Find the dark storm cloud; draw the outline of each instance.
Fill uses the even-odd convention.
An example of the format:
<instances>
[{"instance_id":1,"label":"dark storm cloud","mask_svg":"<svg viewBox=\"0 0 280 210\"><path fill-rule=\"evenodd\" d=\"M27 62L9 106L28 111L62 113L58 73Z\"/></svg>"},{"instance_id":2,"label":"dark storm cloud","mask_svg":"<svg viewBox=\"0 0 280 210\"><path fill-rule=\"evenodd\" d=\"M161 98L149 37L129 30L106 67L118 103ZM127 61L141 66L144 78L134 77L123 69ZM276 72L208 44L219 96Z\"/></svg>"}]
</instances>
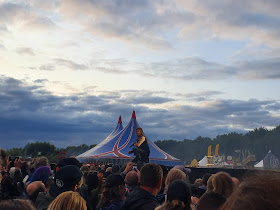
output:
<instances>
[{"instance_id":1,"label":"dark storm cloud","mask_svg":"<svg viewBox=\"0 0 280 210\"><path fill-rule=\"evenodd\" d=\"M260 101L251 99L247 101L235 100L225 100L215 101L209 105L204 107L194 106L180 106L173 109L165 110L145 110L147 113L141 113L141 121L146 123L143 125L149 137L154 140L161 139L179 139L181 140L185 138L193 139L197 137L197 136L214 137L220 134L235 132L244 133L248 131L245 129L253 129L264 125L269 126L274 126L279 125L280 121L278 117L269 112L265 107L275 103L275 101ZM279 112L279 108L275 111Z\"/></svg>"},{"instance_id":2,"label":"dark storm cloud","mask_svg":"<svg viewBox=\"0 0 280 210\"><path fill-rule=\"evenodd\" d=\"M271 104L265 107L267 108L267 109L272 111L276 111L280 110L280 103L274 103L272 104Z\"/></svg>"},{"instance_id":3,"label":"dark storm cloud","mask_svg":"<svg viewBox=\"0 0 280 210\"><path fill-rule=\"evenodd\" d=\"M45 90L43 85L49 81L45 80L38 80L34 81L34 85L12 78L1 76L0 83L0 110L1 114L0 119L0 136L1 140L10 140L0 147L7 147L7 148L23 146L28 142L37 141L49 141L57 146L64 147L70 145L79 145L83 143L89 144L98 143L102 140L113 130L117 123L118 116L122 114L123 124L125 127L131 118L132 110L135 110L138 122L143 128L145 132L151 140L168 139L172 139L181 140L186 138L193 139L199 136L215 137L216 135L231 132L245 132L249 129L252 129L263 126L276 126L280 124L279 116L279 101L267 100L262 101L253 99L247 101L237 100L214 100L206 102L198 106L182 105L171 106L167 109L150 108L141 104L147 103L158 104L169 102L176 102L174 98L164 98L157 95L163 93L144 90L140 91L134 90L128 90L103 93L99 95L91 95L83 93L67 96L57 96ZM212 91L203 93L211 95L219 94L219 92Z\"/></svg>"},{"instance_id":4,"label":"dark storm cloud","mask_svg":"<svg viewBox=\"0 0 280 210\"><path fill-rule=\"evenodd\" d=\"M63 97L55 96L48 92L40 89L40 86L35 86L27 85L23 82L12 78L2 77L1 80L1 90L0 99L1 105L0 109L2 114L0 118L1 130L4 132L1 139L10 139L16 141L18 141L19 145L24 145L27 140L56 139L60 139L64 140L71 139L71 135L75 133L74 137L79 134L87 136L87 132L91 133L100 130L109 132L107 122L102 117L91 109L107 101L94 96L73 96ZM92 121L96 122L92 128ZM101 134L96 134L97 137Z\"/></svg>"}]
</instances>

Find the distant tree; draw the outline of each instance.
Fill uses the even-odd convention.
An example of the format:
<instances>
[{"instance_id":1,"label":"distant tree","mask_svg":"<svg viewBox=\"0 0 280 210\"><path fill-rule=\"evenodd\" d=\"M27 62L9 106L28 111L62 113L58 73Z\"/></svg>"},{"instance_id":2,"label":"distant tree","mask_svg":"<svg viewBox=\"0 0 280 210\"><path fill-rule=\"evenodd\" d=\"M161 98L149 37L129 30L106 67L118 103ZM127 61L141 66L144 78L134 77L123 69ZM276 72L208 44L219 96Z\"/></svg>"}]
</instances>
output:
<instances>
[{"instance_id":1,"label":"distant tree","mask_svg":"<svg viewBox=\"0 0 280 210\"><path fill-rule=\"evenodd\" d=\"M24 153L24 149L22 148L11 148L13 149L7 150L7 154L10 154L12 156L23 156Z\"/></svg>"},{"instance_id":2,"label":"distant tree","mask_svg":"<svg viewBox=\"0 0 280 210\"><path fill-rule=\"evenodd\" d=\"M195 157L198 161L205 156L203 155L207 155L207 149L209 145L212 145L212 153L214 153L215 147L219 143L219 155L232 156L239 156L241 152L248 151L252 154L255 154L257 161L261 160L266 155L269 150L279 158L280 158L280 125L270 131L262 127L254 129L245 134L239 134L235 132L230 133L216 136L213 140L210 138L200 136L193 140L186 139L182 141L168 140L161 140L155 141L156 145L171 155L185 161L188 165Z\"/></svg>"},{"instance_id":3,"label":"distant tree","mask_svg":"<svg viewBox=\"0 0 280 210\"><path fill-rule=\"evenodd\" d=\"M83 153L92 148L97 145L95 144L89 146L85 144L81 144L83 145L75 146L69 146L65 149L69 157L70 156L76 156Z\"/></svg>"},{"instance_id":4,"label":"distant tree","mask_svg":"<svg viewBox=\"0 0 280 210\"><path fill-rule=\"evenodd\" d=\"M53 155L55 153L56 149L57 148L53 145L47 142L37 142L33 143L29 143L24 147L25 153L29 156L33 157L38 156L46 156Z\"/></svg>"}]
</instances>

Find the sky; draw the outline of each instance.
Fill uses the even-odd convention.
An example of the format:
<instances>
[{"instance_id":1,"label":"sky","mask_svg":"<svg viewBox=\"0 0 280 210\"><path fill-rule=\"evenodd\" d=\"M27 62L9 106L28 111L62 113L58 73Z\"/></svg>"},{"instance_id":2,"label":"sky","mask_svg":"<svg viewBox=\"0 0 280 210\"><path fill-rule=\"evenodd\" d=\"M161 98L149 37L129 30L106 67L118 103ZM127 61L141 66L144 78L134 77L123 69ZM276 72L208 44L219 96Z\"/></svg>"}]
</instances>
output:
<instances>
[{"instance_id":1,"label":"sky","mask_svg":"<svg viewBox=\"0 0 280 210\"><path fill-rule=\"evenodd\" d=\"M28 143L39 141L52 143L59 148L84 144L97 144L107 137L117 124L119 115L121 115L124 127L130 120L134 109L138 122L151 141L171 139L177 140L194 139L199 136L212 138L232 132L243 133L261 127L272 129L280 124L280 0L223 0L146 0L9 0L0 0L0 147L4 148L23 147Z\"/></svg>"}]
</instances>

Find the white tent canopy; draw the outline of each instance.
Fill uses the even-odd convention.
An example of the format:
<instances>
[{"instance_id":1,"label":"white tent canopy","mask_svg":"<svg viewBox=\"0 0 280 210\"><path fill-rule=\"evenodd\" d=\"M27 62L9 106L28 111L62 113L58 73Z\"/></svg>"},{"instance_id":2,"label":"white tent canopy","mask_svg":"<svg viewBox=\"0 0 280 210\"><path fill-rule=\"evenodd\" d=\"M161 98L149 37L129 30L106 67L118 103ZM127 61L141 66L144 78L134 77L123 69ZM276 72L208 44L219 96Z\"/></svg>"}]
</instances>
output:
<instances>
[{"instance_id":1,"label":"white tent canopy","mask_svg":"<svg viewBox=\"0 0 280 210\"><path fill-rule=\"evenodd\" d=\"M203 159L201 159L198 163L199 168L200 167L207 166L208 163L207 156L204 156Z\"/></svg>"},{"instance_id":2,"label":"white tent canopy","mask_svg":"<svg viewBox=\"0 0 280 210\"><path fill-rule=\"evenodd\" d=\"M256 168L260 168L276 170L279 169L279 160L276 156L272 154L271 150L269 150L269 151L265 157L260 162L255 165Z\"/></svg>"},{"instance_id":3,"label":"white tent canopy","mask_svg":"<svg viewBox=\"0 0 280 210\"><path fill-rule=\"evenodd\" d=\"M262 160L253 166L256 168L263 168L264 167L263 162L263 160Z\"/></svg>"}]
</instances>

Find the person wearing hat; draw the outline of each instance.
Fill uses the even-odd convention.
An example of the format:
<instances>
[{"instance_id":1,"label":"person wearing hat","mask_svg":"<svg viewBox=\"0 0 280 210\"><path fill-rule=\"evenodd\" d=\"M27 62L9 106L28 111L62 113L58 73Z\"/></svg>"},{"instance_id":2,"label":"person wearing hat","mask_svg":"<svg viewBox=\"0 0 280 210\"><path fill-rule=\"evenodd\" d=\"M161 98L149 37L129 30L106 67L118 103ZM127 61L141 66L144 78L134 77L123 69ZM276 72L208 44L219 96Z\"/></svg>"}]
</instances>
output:
<instances>
[{"instance_id":1,"label":"person wearing hat","mask_svg":"<svg viewBox=\"0 0 280 210\"><path fill-rule=\"evenodd\" d=\"M57 171L64 166L69 165L74 165L80 168L81 167L81 163L75 158L71 157L72 158L66 158L59 160L58 164L57 165L56 171L57 169Z\"/></svg>"},{"instance_id":2,"label":"person wearing hat","mask_svg":"<svg viewBox=\"0 0 280 210\"><path fill-rule=\"evenodd\" d=\"M100 199L99 204L97 207L98 210L103 210L107 209L114 210L119 210L123 209L124 199L124 198L126 191L123 177L120 175L118 175L113 174L108 176L105 182L104 186L104 190L102 194Z\"/></svg>"},{"instance_id":3,"label":"person wearing hat","mask_svg":"<svg viewBox=\"0 0 280 210\"><path fill-rule=\"evenodd\" d=\"M182 180L175 180L169 185L166 196L166 200L163 204L163 205L156 208L155 210L181 210L191 210L191 192L190 185L186 182Z\"/></svg>"},{"instance_id":4,"label":"person wearing hat","mask_svg":"<svg viewBox=\"0 0 280 210\"><path fill-rule=\"evenodd\" d=\"M57 171L57 172L54 177L54 182L51 187L49 193L43 192L39 193L38 197L37 197L35 205L37 210L43 210L47 209L50 203L60 194L67 191L77 191L79 185L80 185L81 181L82 173L78 167L74 165L67 165L62 167Z\"/></svg>"}]
</instances>

